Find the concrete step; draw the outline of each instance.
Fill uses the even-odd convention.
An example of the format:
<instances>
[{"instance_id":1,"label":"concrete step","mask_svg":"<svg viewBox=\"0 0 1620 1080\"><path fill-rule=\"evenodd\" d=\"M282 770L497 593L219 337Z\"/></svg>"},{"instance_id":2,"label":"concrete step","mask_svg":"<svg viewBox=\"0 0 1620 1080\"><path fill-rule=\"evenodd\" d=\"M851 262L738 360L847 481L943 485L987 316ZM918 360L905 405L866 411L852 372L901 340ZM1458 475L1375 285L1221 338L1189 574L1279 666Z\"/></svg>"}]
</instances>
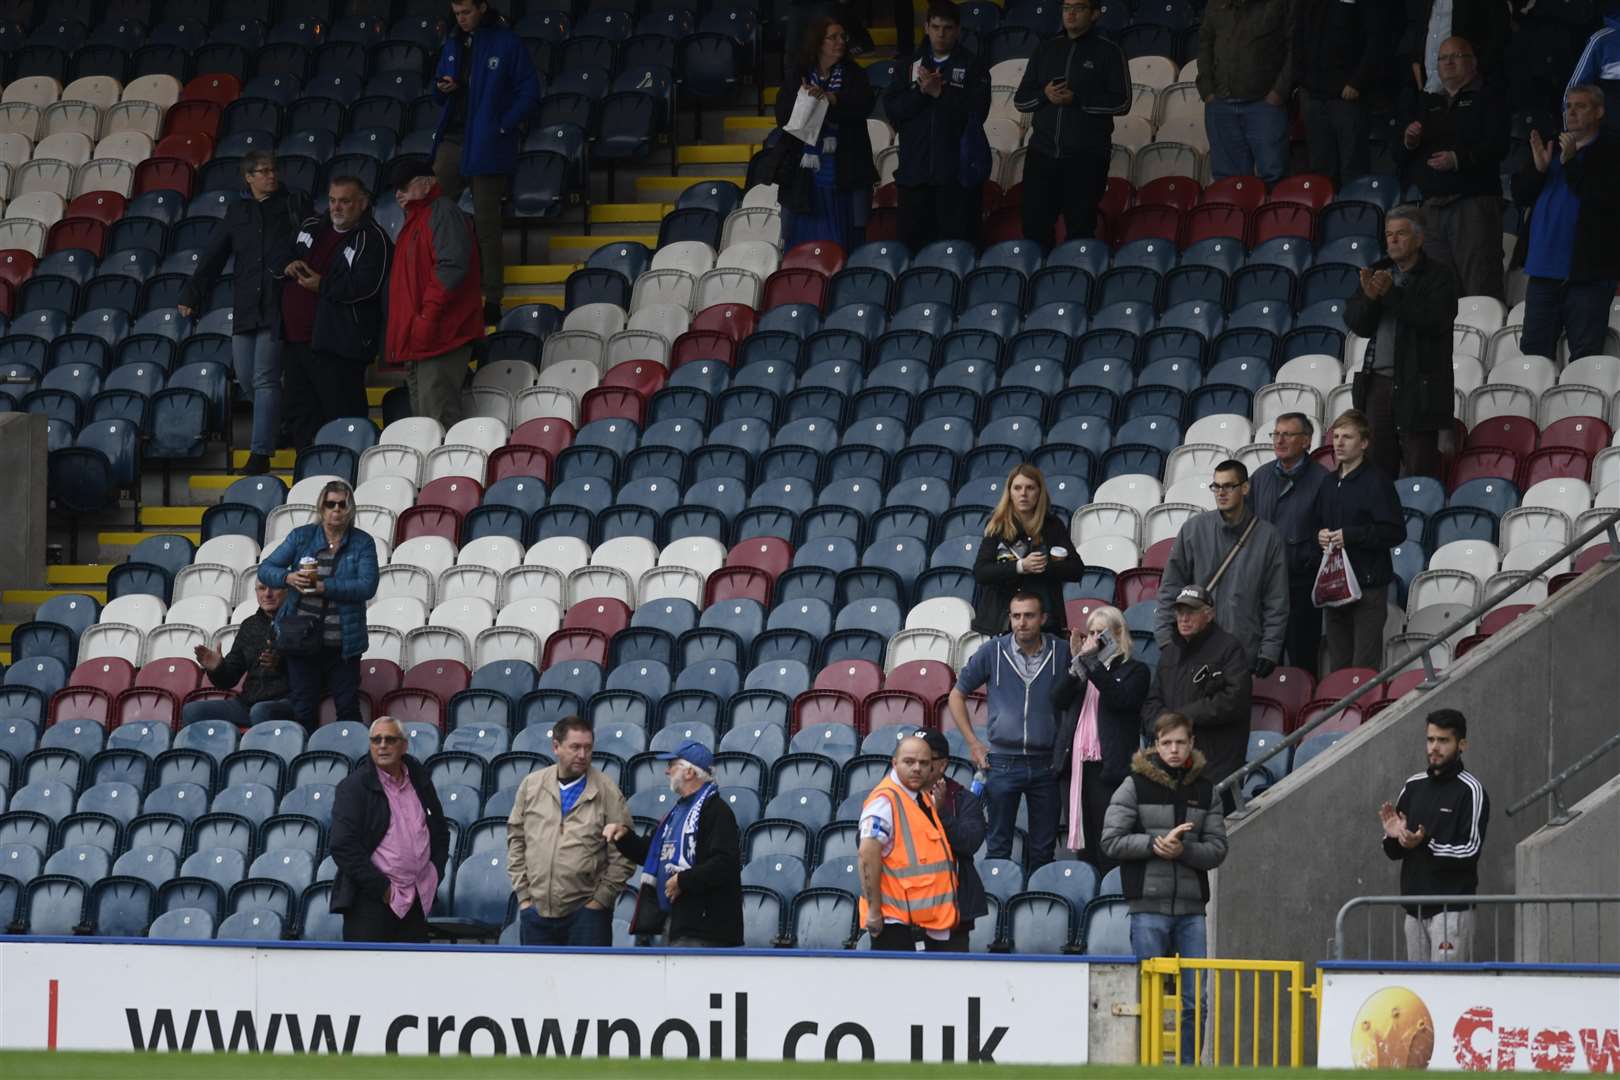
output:
<instances>
[{"instance_id":1,"label":"concrete step","mask_svg":"<svg viewBox=\"0 0 1620 1080\"><path fill-rule=\"evenodd\" d=\"M722 127L726 144L748 144L748 152L746 156L741 156L740 164L746 166L752 153L757 151L757 147L776 125L774 116L729 116L724 118ZM742 148L724 147L703 147L698 149L707 151L734 150Z\"/></svg>"},{"instance_id":2,"label":"concrete step","mask_svg":"<svg viewBox=\"0 0 1620 1080\"><path fill-rule=\"evenodd\" d=\"M619 226L650 225L656 228L665 216L673 210L673 204L654 202L634 202L630 203L598 203L590 206L590 221L592 225L612 225Z\"/></svg>"},{"instance_id":3,"label":"concrete step","mask_svg":"<svg viewBox=\"0 0 1620 1080\"><path fill-rule=\"evenodd\" d=\"M638 197L649 201L658 200L673 203L689 186L709 180L724 181L735 183L740 173L727 173L714 170L705 175L655 176L637 177L636 184Z\"/></svg>"},{"instance_id":4,"label":"concrete step","mask_svg":"<svg viewBox=\"0 0 1620 1080\"><path fill-rule=\"evenodd\" d=\"M166 530L200 526L205 508L200 506L142 506L140 520L143 528Z\"/></svg>"},{"instance_id":5,"label":"concrete step","mask_svg":"<svg viewBox=\"0 0 1620 1080\"><path fill-rule=\"evenodd\" d=\"M290 470L294 468L296 461L296 451L291 449L279 449L271 458L271 465L273 469L284 470ZM233 470L239 470L245 466L250 455L250 451L246 449L238 449L233 452L232 463ZM230 482L241 478L239 475L232 475L227 478ZM222 486L229 487L228 482Z\"/></svg>"},{"instance_id":6,"label":"concrete step","mask_svg":"<svg viewBox=\"0 0 1620 1080\"><path fill-rule=\"evenodd\" d=\"M611 243L638 242L650 248L657 246L657 231L645 234L595 233L587 235L553 235L550 239L550 248L553 258L567 258L582 262L600 246Z\"/></svg>"},{"instance_id":7,"label":"concrete step","mask_svg":"<svg viewBox=\"0 0 1620 1080\"><path fill-rule=\"evenodd\" d=\"M54 586L105 586L112 564L61 564L46 567L47 584Z\"/></svg>"}]
</instances>

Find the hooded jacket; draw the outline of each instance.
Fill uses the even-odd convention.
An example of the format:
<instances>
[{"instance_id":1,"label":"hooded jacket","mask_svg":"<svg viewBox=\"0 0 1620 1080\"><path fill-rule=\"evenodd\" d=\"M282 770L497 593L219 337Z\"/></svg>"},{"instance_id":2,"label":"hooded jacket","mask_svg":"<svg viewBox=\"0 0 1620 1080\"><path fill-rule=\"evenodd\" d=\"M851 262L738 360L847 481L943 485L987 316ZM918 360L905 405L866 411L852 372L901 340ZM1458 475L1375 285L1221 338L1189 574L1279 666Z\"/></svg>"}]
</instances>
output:
<instances>
[{"instance_id":1,"label":"hooded jacket","mask_svg":"<svg viewBox=\"0 0 1620 1080\"><path fill-rule=\"evenodd\" d=\"M1405 282L1374 301L1358 286L1347 299L1343 316L1346 327L1360 336L1375 340L1383 313L1390 313L1395 320L1392 406L1396 430L1403 432L1450 430L1454 413L1454 376L1451 360L1452 328L1458 313L1458 279L1451 267L1420 252ZM1355 406L1366 411L1365 391L1356 381ZM1374 265L1374 269L1389 269L1393 265L1387 258ZM1374 363L1375 356L1369 353L1363 365Z\"/></svg>"},{"instance_id":2,"label":"hooded jacket","mask_svg":"<svg viewBox=\"0 0 1620 1080\"><path fill-rule=\"evenodd\" d=\"M1273 524L1261 519L1213 589L1217 623L1238 639L1251 663L1258 656L1279 663L1286 633L1290 607L1286 553L1282 538ZM1161 647L1170 643L1175 624L1173 601L1183 587L1190 585L1206 586L1255 516L1248 506L1237 524L1227 523L1219 510L1204 511L1188 519L1179 531L1162 574L1153 631Z\"/></svg>"},{"instance_id":3,"label":"hooded jacket","mask_svg":"<svg viewBox=\"0 0 1620 1080\"><path fill-rule=\"evenodd\" d=\"M1383 837L1383 849L1388 858L1401 862L1400 885L1401 895L1474 895L1478 888L1478 863L1489 818L1489 800L1480 780L1464 768L1460 756L1441 768L1431 768L1407 778L1395 805L1397 811L1406 815L1408 829L1424 828L1424 841L1413 849L1404 848L1398 841ZM1405 907L1409 915L1429 917L1440 912L1441 907L1430 905Z\"/></svg>"},{"instance_id":4,"label":"hooded jacket","mask_svg":"<svg viewBox=\"0 0 1620 1080\"><path fill-rule=\"evenodd\" d=\"M177 302L199 313L207 309L206 299L229 257L235 257L232 279L232 333L243 334L266 330L280 336L280 278L292 255L292 243L299 223L310 213L309 200L301 193L282 186L261 202L247 195L230 203Z\"/></svg>"},{"instance_id":5,"label":"hooded jacket","mask_svg":"<svg viewBox=\"0 0 1620 1080\"><path fill-rule=\"evenodd\" d=\"M1123 891L1132 913L1183 916L1203 914L1209 895L1208 872L1223 863L1228 847L1223 813L1206 773L1205 756L1195 748L1186 766L1177 770L1166 767L1156 754L1143 748L1131 759L1131 776L1119 785L1105 814L1100 843L1105 856L1120 863ZM1151 843L1187 821L1194 827L1182 836L1183 854L1172 862L1154 854Z\"/></svg>"},{"instance_id":6,"label":"hooded jacket","mask_svg":"<svg viewBox=\"0 0 1620 1080\"><path fill-rule=\"evenodd\" d=\"M1203 14L1198 36L1197 86L1200 97L1254 102L1274 92L1286 102L1293 86L1292 53L1293 0L1210 0Z\"/></svg>"},{"instance_id":7,"label":"hooded jacket","mask_svg":"<svg viewBox=\"0 0 1620 1080\"><path fill-rule=\"evenodd\" d=\"M393 246L387 234L369 211L340 239L320 282L311 345L316 351L355 360L369 360L377 355L382 335L382 312ZM294 244L294 258L307 258L321 230L332 228L330 217L314 216L304 220Z\"/></svg>"},{"instance_id":8,"label":"hooded jacket","mask_svg":"<svg viewBox=\"0 0 1620 1080\"><path fill-rule=\"evenodd\" d=\"M389 282L385 357L391 364L440 357L484 336L483 304L480 267L473 224L435 183L425 198L408 204L395 248L393 268Z\"/></svg>"},{"instance_id":9,"label":"hooded jacket","mask_svg":"<svg viewBox=\"0 0 1620 1080\"><path fill-rule=\"evenodd\" d=\"M988 70L975 54L960 45L942 62L935 59L930 48L924 48L918 62L926 70L940 69L945 80L938 98L924 94L910 77L896 77L884 93L884 112L898 134L899 156L896 180L902 187L956 184L960 169L961 142L965 131L984 124L990 107L990 84Z\"/></svg>"},{"instance_id":10,"label":"hooded jacket","mask_svg":"<svg viewBox=\"0 0 1620 1080\"><path fill-rule=\"evenodd\" d=\"M1114 116L1128 113L1132 100L1131 80L1125 55L1113 40L1094 26L1075 40L1063 32L1040 43L1029 59L1013 100L1016 111L1033 116L1028 144L1030 150L1049 158L1110 158ZM1075 98L1070 105L1059 107L1048 100L1044 91L1048 82L1065 78Z\"/></svg>"},{"instance_id":11,"label":"hooded jacket","mask_svg":"<svg viewBox=\"0 0 1620 1080\"><path fill-rule=\"evenodd\" d=\"M1053 693L1071 661L1067 641L1046 633L1043 637L1044 660L1034 679L1027 685L1012 654L1018 650L1012 633L996 636L980 646L959 673L956 689L965 695L987 686L989 752L997 754L1049 757L1060 727L1058 710L1053 701Z\"/></svg>"},{"instance_id":12,"label":"hooded jacket","mask_svg":"<svg viewBox=\"0 0 1620 1080\"><path fill-rule=\"evenodd\" d=\"M386 900L391 883L372 863L370 857L385 836L391 822L391 812L374 764L368 756L356 764L353 771L337 786L333 799L330 831L330 851L337 868L329 905L335 914L349 911L357 895L369 894L380 903ZM449 853L449 828L438 796L424 766L408 754L403 759L412 786L422 806L428 830L431 861L443 882Z\"/></svg>"},{"instance_id":13,"label":"hooded jacket","mask_svg":"<svg viewBox=\"0 0 1620 1080\"><path fill-rule=\"evenodd\" d=\"M490 8L480 26L470 35L471 49L466 48L469 37L453 26L445 41L434 75L433 100L444 105L434 136L434 153L445 136L456 103L436 88L439 79L446 76L455 78L465 94L465 130L461 138L460 172L464 176L503 175L514 173L523 133L522 127L539 108L541 84L527 47L499 13Z\"/></svg>"},{"instance_id":14,"label":"hooded jacket","mask_svg":"<svg viewBox=\"0 0 1620 1080\"><path fill-rule=\"evenodd\" d=\"M1006 633L1009 628L1009 604L1016 591L1032 592L1042 597L1046 620L1043 630L1060 637L1065 636L1067 625L1063 584L1081 579L1086 565L1073 547L1068 528L1057 516L1049 514L1039 536L1021 535L1009 543L998 536L986 535L981 542L973 568L976 584L973 629L990 636ZM1048 554L1047 570L1039 574L1018 574L1016 556L1018 552L1029 553L1038 549ZM1053 557L1054 550L1065 551L1064 558Z\"/></svg>"},{"instance_id":15,"label":"hooded jacket","mask_svg":"<svg viewBox=\"0 0 1620 1080\"><path fill-rule=\"evenodd\" d=\"M1217 623L1213 623L1189 640L1173 631L1170 642L1162 648L1155 680L1142 709L1143 731L1150 731L1160 712L1171 711L1184 715L1194 723L1196 745L1206 760L1205 775L1212 784L1217 784L1242 766L1248 747L1252 678L1242 645Z\"/></svg>"},{"instance_id":16,"label":"hooded jacket","mask_svg":"<svg viewBox=\"0 0 1620 1080\"><path fill-rule=\"evenodd\" d=\"M1389 585L1394 576L1391 550L1405 540L1404 516L1392 480L1367 458L1345 478L1333 471L1318 492L1314 514L1318 529L1345 530L1345 552L1364 591Z\"/></svg>"},{"instance_id":17,"label":"hooded jacket","mask_svg":"<svg viewBox=\"0 0 1620 1080\"><path fill-rule=\"evenodd\" d=\"M325 597L336 604L340 621L343 658L358 658L369 649L366 607L378 588L379 574L376 547L371 535L356 527L350 527L337 551L333 574L325 582ZM288 573L303 557L316 555L327 546L323 527L319 522L296 527L272 553L263 557L258 570L258 580L272 587L285 589ZM289 589L275 622L296 609L300 594Z\"/></svg>"}]
</instances>

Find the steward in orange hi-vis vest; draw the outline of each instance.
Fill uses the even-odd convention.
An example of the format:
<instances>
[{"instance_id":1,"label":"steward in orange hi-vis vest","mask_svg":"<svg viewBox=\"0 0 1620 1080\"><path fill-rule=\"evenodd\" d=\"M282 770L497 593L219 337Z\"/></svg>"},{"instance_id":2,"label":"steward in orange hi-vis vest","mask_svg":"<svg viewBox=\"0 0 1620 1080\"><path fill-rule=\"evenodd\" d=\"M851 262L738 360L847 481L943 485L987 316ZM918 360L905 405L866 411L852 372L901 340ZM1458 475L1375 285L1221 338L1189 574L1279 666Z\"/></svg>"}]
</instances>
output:
<instances>
[{"instance_id":1,"label":"steward in orange hi-vis vest","mask_svg":"<svg viewBox=\"0 0 1620 1080\"><path fill-rule=\"evenodd\" d=\"M870 798L886 797L894 811L895 842L882 864L880 913L885 919L924 929L951 931L958 922L955 861L943 829L918 803L919 795L906 790L890 773L874 789ZM868 904L864 895L860 900L860 918L863 926L868 920Z\"/></svg>"}]
</instances>

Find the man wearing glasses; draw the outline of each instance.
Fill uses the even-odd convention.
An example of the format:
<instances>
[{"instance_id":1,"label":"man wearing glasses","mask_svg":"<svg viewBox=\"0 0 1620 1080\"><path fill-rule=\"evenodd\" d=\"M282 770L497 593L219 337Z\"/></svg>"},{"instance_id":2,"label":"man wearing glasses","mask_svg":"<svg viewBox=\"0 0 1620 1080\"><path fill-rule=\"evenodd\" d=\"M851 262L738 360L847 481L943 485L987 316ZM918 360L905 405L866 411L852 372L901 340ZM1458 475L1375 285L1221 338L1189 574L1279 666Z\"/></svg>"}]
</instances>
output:
<instances>
[{"instance_id":1,"label":"man wearing glasses","mask_svg":"<svg viewBox=\"0 0 1620 1080\"><path fill-rule=\"evenodd\" d=\"M241 167L248 198L232 201L214 232L176 306L180 314L188 318L207 313L210 294L229 257L236 257L232 281L232 362L239 393L251 396L253 417L249 457L241 472L252 476L267 473L278 442L281 398L281 274L288 262L299 223L310 214L310 201L301 193L280 187L273 156L266 150L254 150L243 157Z\"/></svg>"},{"instance_id":2,"label":"man wearing glasses","mask_svg":"<svg viewBox=\"0 0 1620 1080\"><path fill-rule=\"evenodd\" d=\"M1312 508L1318 492L1331 474L1309 455L1314 432L1313 422L1301 412L1283 414L1274 421L1270 438L1276 460L1259 468L1251 478L1250 504L1257 517L1272 524L1281 536L1284 547L1289 587L1289 615L1285 643L1286 661L1315 675L1322 628L1322 613L1312 604L1311 594L1321 558Z\"/></svg>"},{"instance_id":3,"label":"man wearing glasses","mask_svg":"<svg viewBox=\"0 0 1620 1080\"><path fill-rule=\"evenodd\" d=\"M1191 516L1180 528L1161 579L1154 632L1161 648L1169 646L1175 636L1175 602L1186 586L1199 585L1212 595L1216 621L1243 646L1248 671L1264 679L1280 661L1289 617L1289 588L1283 539L1274 526L1257 515L1246 503L1250 490L1248 468L1236 459L1217 464L1210 487L1217 508Z\"/></svg>"},{"instance_id":4,"label":"man wearing glasses","mask_svg":"<svg viewBox=\"0 0 1620 1080\"><path fill-rule=\"evenodd\" d=\"M335 790L329 846L337 869L330 900L331 911L343 915L345 942L423 943L429 939L427 919L448 858L449 832L438 797L425 767L407 754L407 739L401 723L390 716L378 717L370 726L369 755Z\"/></svg>"}]
</instances>

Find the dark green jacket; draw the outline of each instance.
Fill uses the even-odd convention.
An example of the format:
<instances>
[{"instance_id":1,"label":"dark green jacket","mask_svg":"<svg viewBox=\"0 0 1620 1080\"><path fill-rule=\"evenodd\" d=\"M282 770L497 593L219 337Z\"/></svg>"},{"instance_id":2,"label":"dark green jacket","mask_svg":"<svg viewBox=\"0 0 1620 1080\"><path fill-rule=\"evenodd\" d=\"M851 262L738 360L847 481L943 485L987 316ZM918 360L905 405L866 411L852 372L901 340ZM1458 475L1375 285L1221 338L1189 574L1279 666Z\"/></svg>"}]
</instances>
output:
<instances>
[{"instance_id":1,"label":"dark green jacket","mask_svg":"<svg viewBox=\"0 0 1620 1080\"><path fill-rule=\"evenodd\" d=\"M1454 412L1452 353L1452 330L1458 310L1458 281L1452 268L1420 254L1405 286L1393 289L1379 300L1372 300L1358 287L1347 300L1343 318L1348 329L1364 338L1376 338L1383 312L1391 312L1396 320L1393 409L1395 427L1402 432L1438 431L1451 428ZM1365 411L1365 398L1359 378L1353 404ZM1387 269L1387 260L1378 265Z\"/></svg>"},{"instance_id":2,"label":"dark green jacket","mask_svg":"<svg viewBox=\"0 0 1620 1080\"><path fill-rule=\"evenodd\" d=\"M1293 0L1210 0L1199 28L1197 88L1201 96L1242 100L1259 100L1274 90L1286 102L1293 85L1292 62Z\"/></svg>"}]
</instances>

